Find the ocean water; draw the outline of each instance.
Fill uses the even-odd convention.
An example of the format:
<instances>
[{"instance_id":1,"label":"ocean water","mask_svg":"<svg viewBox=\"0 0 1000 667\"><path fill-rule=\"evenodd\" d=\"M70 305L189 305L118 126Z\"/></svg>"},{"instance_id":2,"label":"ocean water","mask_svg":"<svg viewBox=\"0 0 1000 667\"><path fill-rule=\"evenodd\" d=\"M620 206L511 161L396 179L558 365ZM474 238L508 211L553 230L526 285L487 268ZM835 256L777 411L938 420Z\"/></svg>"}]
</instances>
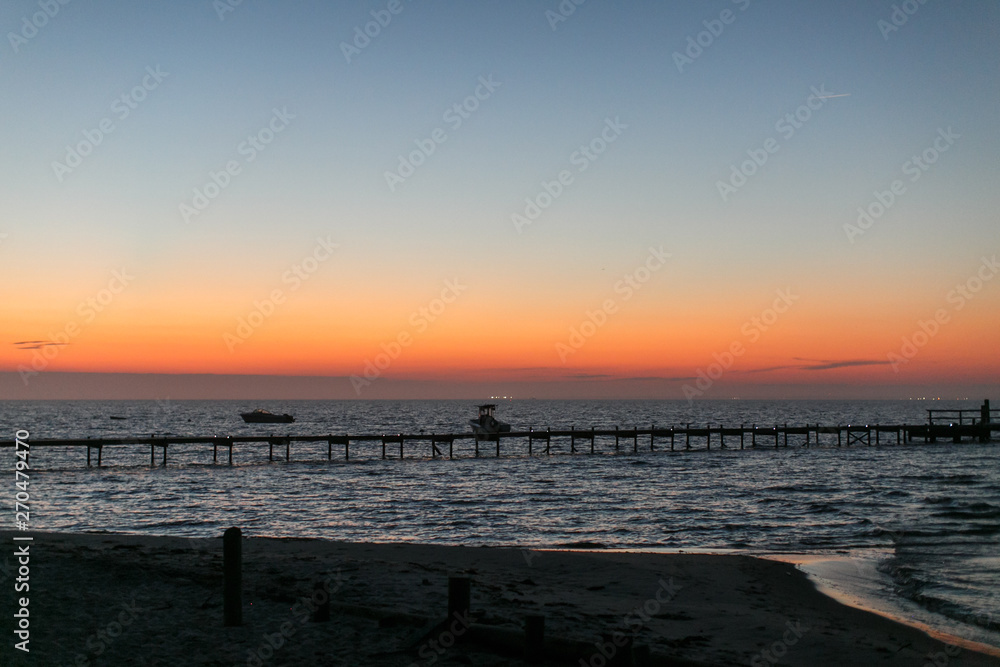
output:
<instances>
[{"instance_id":1,"label":"ocean water","mask_svg":"<svg viewBox=\"0 0 1000 667\"><path fill-rule=\"evenodd\" d=\"M621 453L613 454L613 440L597 439L597 455L568 456L569 441L552 440L553 456L527 456L527 442L503 441L503 460L495 460L495 444L485 443L477 460L470 440L455 442L457 460L429 460L428 444L407 444L407 460L381 460L381 443L352 443L350 462L326 459L326 443L292 445L292 461L268 462L266 445L236 445L233 466L212 463L211 446L171 446L168 466L149 467L149 450L140 446L104 448L104 469L86 468L86 451L37 448L32 454L31 527L36 530L97 531L212 537L237 524L249 535L317 537L353 541L409 541L448 544L543 547L584 541L618 549L734 551L753 554L803 553L847 557L866 584L860 594L880 602L874 606L941 630L1000 648L1000 443L951 443L837 447L835 435L816 446L801 448L802 438L792 438L788 449L759 444L758 448L719 450L717 436L711 450L668 452L664 441L650 454L648 440L640 438L640 455L631 455L632 441L623 441ZM474 401L372 401L296 402L163 401L75 402L0 402L0 439L11 439L17 429L29 430L31 440L126 435L323 434L467 432ZM978 408L979 401L717 401L689 404L681 401L516 401L502 401L497 414L516 429L642 427L680 425L925 423L927 408ZM255 407L296 414L291 425L245 425L237 414ZM3 500L7 524L14 520L10 497Z\"/></svg>"}]
</instances>

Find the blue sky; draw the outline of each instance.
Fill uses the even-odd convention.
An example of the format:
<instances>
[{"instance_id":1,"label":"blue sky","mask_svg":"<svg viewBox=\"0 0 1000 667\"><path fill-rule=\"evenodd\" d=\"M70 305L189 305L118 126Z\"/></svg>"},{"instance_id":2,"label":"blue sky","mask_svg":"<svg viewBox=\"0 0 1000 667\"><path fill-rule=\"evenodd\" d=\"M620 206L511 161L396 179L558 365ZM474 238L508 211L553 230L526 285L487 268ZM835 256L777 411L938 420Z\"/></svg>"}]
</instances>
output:
<instances>
[{"instance_id":1,"label":"blue sky","mask_svg":"<svg viewBox=\"0 0 1000 667\"><path fill-rule=\"evenodd\" d=\"M878 21L892 21L894 2L586 2L554 27L545 12L559 11L559 2L408 2L348 64L342 46L390 3L274 3L246 0L222 15L209 0L149 6L100 0L65 4L28 40L13 38L41 10L39 3L14 0L0 8L0 83L6 94L0 113L0 171L6 211L0 229L7 288L32 295L41 329L57 321L121 263L145 268L128 307L157 318L211 328L199 315L210 305L235 316L319 235L333 234L345 252L311 284L313 305L328 298L350 318L368 319L372 304L385 303L384 337L447 276L460 275L474 284L483 306L560 314L567 328L609 285L607 272L629 270L650 246L664 244L675 253L670 277L648 289L642 312L683 313L699 327L726 321L733 329L777 287L792 281L820 299L873 311L889 301L924 313L997 242L996 156L1000 153L998 5L988 2L910 4L916 10L897 31L885 33ZM900 167L949 127L960 137L865 236L850 244L843 228L902 172ZM573 153L599 135L610 118L626 128L538 219L518 234L510 218L570 164ZM723 202L717 184L771 137L781 146L738 192ZM206 210L186 224L178 209L233 159L241 170ZM448 138L393 192L384 174L441 127ZM106 118L115 129L61 182L52 166ZM777 132L776 123L821 88L832 93L791 138ZM237 149L267 125L276 109L293 117L251 163ZM444 121L446 111L475 93L482 76L499 84L456 129ZM149 67L168 74L122 119L114 102L142 82ZM871 347L873 359L912 325L913 313L890 309L897 327ZM674 56L700 35L707 47L679 72ZM706 31L721 15L732 21L708 41ZM80 362L78 370L101 371L101 364ZM591 362L594 367L613 365L606 355ZM18 301L19 321L31 321Z\"/></svg>"}]
</instances>

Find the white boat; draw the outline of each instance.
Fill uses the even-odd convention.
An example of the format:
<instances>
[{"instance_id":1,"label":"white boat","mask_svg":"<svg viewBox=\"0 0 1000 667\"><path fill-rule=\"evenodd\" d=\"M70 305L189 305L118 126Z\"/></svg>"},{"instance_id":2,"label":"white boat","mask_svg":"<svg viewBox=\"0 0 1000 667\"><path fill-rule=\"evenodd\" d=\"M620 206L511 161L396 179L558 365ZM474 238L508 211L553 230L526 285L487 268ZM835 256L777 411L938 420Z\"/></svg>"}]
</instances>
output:
<instances>
[{"instance_id":1,"label":"white boat","mask_svg":"<svg viewBox=\"0 0 1000 667\"><path fill-rule=\"evenodd\" d=\"M469 421L474 433L479 434L494 434L502 432L510 432L511 428L509 424L498 420L494 417L494 412L497 406L496 404L483 404L477 406L479 414L477 419L470 419Z\"/></svg>"}]
</instances>

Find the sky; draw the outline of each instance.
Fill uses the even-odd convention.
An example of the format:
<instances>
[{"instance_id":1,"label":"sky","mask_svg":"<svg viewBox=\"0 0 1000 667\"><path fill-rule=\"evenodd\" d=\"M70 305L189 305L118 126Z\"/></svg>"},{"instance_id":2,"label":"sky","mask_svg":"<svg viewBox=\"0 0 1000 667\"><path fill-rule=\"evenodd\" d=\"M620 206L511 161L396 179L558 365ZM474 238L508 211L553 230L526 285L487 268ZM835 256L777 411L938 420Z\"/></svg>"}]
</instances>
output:
<instances>
[{"instance_id":1,"label":"sky","mask_svg":"<svg viewBox=\"0 0 1000 667\"><path fill-rule=\"evenodd\" d=\"M701 2L489 1L278 2L207 0L154 3L8 0L0 8L0 146L0 398L392 398L565 397L703 399L746 397L987 397L1000 386L1000 303L997 162L1000 151L1000 6L990 1Z\"/></svg>"}]
</instances>

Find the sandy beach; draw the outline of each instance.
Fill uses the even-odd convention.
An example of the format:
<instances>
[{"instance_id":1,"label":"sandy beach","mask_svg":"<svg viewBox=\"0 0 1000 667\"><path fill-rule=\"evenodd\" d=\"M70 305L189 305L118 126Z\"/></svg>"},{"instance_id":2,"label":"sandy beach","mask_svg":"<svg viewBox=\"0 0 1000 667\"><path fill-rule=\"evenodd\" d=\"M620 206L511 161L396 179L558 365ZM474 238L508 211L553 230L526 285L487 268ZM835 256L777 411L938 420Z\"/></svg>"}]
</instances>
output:
<instances>
[{"instance_id":1,"label":"sandy beach","mask_svg":"<svg viewBox=\"0 0 1000 667\"><path fill-rule=\"evenodd\" d=\"M1000 659L927 635L919 630L845 605L819 593L806 577L791 564L736 555L660 554L394 544L355 544L316 540L251 538L243 540L243 626L222 626L222 540L104 534L36 533L31 544L30 654L14 651L9 638L3 645L4 664L61 665L522 665L524 617L543 614L549 652L542 664L783 665L1000 665ZM446 619L448 576L468 576L471 581L471 618L451 622L451 632L435 624ZM323 597L316 585L326 586L331 600L330 621L313 623L310 612ZM634 660L628 663L623 647L626 635L634 638ZM2 541L11 546L13 533L5 532Z\"/></svg>"}]
</instances>

